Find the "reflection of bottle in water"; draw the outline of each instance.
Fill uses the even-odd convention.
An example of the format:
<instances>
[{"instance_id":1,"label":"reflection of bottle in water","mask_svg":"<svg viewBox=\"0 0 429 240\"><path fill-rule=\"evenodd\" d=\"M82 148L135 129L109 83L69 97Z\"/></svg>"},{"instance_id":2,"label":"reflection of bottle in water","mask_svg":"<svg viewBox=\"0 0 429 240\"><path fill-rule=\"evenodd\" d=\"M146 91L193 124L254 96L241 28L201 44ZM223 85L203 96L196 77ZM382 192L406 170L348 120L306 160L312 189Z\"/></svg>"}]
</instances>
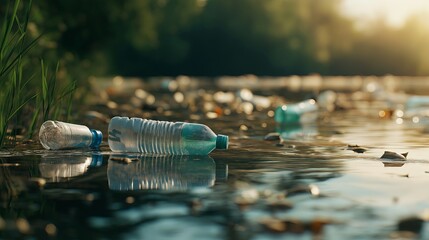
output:
<instances>
[{"instance_id":1,"label":"reflection of bottle in water","mask_svg":"<svg viewBox=\"0 0 429 240\"><path fill-rule=\"evenodd\" d=\"M279 134L280 134L281 139L301 139L312 138L318 135L318 129L316 124L302 124L304 125L299 124L296 124L292 125L278 125L276 129Z\"/></svg>"},{"instance_id":2,"label":"reflection of bottle in water","mask_svg":"<svg viewBox=\"0 0 429 240\"><path fill-rule=\"evenodd\" d=\"M383 161L384 168L385 167L401 167L406 163L403 161Z\"/></svg>"},{"instance_id":3,"label":"reflection of bottle in water","mask_svg":"<svg viewBox=\"0 0 429 240\"><path fill-rule=\"evenodd\" d=\"M208 156L187 156L165 155L139 156L135 157L127 155L119 156L111 156L109 160L107 172L109 188L113 190L129 190L150 189L173 190L184 190L201 187L209 187L214 185L215 181L215 163L213 159ZM123 158L138 158L127 165L121 162Z\"/></svg>"},{"instance_id":4,"label":"reflection of bottle in water","mask_svg":"<svg viewBox=\"0 0 429 240\"><path fill-rule=\"evenodd\" d=\"M313 122L317 120L318 114L318 106L314 99L309 99L304 101L297 103L283 105L276 108L275 113L274 120L278 123L304 123Z\"/></svg>"},{"instance_id":5,"label":"reflection of bottle in water","mask_svg":"<svg viewBox=\"0 0 429 240\"><path fill-rule=\"evenodd\" d=\"M39 164L39 170L42 177L47 179L53 182L58 182L64 180L68 178L75 177L83 174L87 171L89 167L96 167L101 166L103 160L101 155L97 154L93 154L91 157L83 155L46 155L42 156L41 162Z\"/></svg>"},{"instance_id":6,"label":"reflection of bottle in water","mask_svg":"<svg viewBox=\"0 0 429 240\"><path fill-rule=\"evenodd\" d=\"M89 147L94 148L98 148L102 140L102 134L100 131L91 129L83 125L74 124L57 121L52 121L50 120L43 123L40 129L39 134L39 139L41 143L44 148L54 150L58 149L77 148Z\"/></svg>"},{"instance_id":7,"label":"reflection of bottle in water","mask_svg":"<svg viewBox=\"0 0 429 240\"><path fill-rule=\"evenodd\" d=\"M157 121L138 118L118 117L113 117L109 124L109 136L108 141L111 150L117 152L130 152L157 153L177 155L206 155L215 149L227 149L228 143L228 136L222 135L216 135L210 128L204 125L193 123Z\"/></svg>"},{"instance_id":8,"label":"reflection of bottle in water","mask_svg":"<svg viewBox=\"0 0 429 240\"><path fill-rule=\"evenodd\" d=\"M217 182L219 182L226 181L228 178L228 164L222 160L217 160L215 164L216 164L216 172L215 177Z\"/></svg>"}]
</instances>

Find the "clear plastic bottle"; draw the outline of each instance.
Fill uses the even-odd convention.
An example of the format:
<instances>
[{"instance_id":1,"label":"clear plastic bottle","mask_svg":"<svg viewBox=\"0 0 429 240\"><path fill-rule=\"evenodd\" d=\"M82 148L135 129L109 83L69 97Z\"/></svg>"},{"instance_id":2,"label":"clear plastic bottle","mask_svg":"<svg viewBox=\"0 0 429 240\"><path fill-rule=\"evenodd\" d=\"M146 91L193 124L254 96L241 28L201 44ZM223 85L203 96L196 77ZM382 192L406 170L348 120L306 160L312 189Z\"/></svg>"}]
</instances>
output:
<instances>
[{"instance_id":1,"label":"clear plastic bottle","mask_svg":"<svg viewBox=\"0 0 429 240\"><path fill-rule=\"evenodd\" d=\"M55 150L60 149L83 148L88 147L93 148L97 148L101 144L102 138L102 133L98 130L89 129L87 126L68 123L57 121L48 120L42 124L39 133L39 139L43 147L47 149Z\"/></svg>"},{"instance_id":2,"label":"clear plastic bottle","mask_svg":"<svg viewBox=\"0 0 429 240\"><path fill-rule=\"evenodd\" d=\"M278 123L307 123L316 121L318 114L318 105L314 99L310 99L297 103L289 104L280 106L276 108L275 113L274 120Z\"/></svg>"},{"instance_id":3,"label":"clear plastic bottle","mask_svg":"<svg viewBox=\"0 0 429 240\"><path fill-rule=\"evenodd\" d=\"M222 135L217 135L208 127L202 124L178 122L157 121L138 118L119 117L115 117L110 120L108 130L109 134L108 141L110 149L115 152L131 152L152 153L172 155L206 155L215 149L227 149L228 145L228 136Z\"/></svg>"}]
</instances>

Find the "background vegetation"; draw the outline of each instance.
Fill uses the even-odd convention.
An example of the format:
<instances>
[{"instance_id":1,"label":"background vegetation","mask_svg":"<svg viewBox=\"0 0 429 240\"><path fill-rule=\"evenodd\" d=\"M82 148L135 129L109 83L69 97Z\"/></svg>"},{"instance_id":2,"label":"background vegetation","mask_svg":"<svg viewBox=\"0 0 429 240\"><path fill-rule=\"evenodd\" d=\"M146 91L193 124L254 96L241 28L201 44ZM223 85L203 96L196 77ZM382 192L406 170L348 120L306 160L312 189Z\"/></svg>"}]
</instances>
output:
<instances>
[{"instance_id":1,"label":"background vegetation","mask_svg":"<svg viewBox=\"0 0 429 240\"><path fill-rule=\"evenodd\" d=\"M339 0L314 1L310 0L180 0L126 0L122 1L104 0L93 0L90 5L85 0L37 1L33 18L35 32L44 33L39 44L57 58L61 58L76 78L85 73L101 75L105 74L143 76L184 74L206 76L251 74L262 75L282 75L319 73L325 75L382 75L386 74L403 75L429 75L429 28L427 22L416 17L409 20L404 26L397 28L390 27L381 19L372 23L368 28L358 29L354 21L342 14Z\"/></svg>"},{"instance_id":2,"label":"background vegetation","mask_svg":"<svg viewBox=\"0 0 429 240\"><path fill-rule=\"evenodd\" d=\"M36 126L42 121L49 119L63 119L67 120L70 114L71 99L75 89L75 82L59 75L59 63L53 72L41 59L43 48L37 48L41 35L30 31L32 27L30 20L30 14L32 7L32 1L22 2L19 0L4 2L1 9L2 17L0 34L0 87L2 90L0 92L0 148L7 143L15 143L18 135L22 141L24 138L32 138Z\"/></svg>"}]
</instances>

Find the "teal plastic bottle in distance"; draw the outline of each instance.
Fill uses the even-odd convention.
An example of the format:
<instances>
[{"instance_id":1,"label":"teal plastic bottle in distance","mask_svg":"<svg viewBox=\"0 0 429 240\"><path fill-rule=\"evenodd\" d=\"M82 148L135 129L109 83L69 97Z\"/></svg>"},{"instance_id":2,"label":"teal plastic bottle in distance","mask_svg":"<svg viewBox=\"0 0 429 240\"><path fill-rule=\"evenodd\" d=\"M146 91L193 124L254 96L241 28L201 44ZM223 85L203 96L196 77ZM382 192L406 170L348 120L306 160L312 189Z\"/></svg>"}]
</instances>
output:
<instances>
[{"instance_id":1,"label":"teal plastic bottle in distance","mask_svg":"<svg viewBox=\"0 0 429 240\"><path fill-rule=\"evenodd\" d=\"M408 98L405 104L404 113L404 117L409 118L411 118L417 116L426 116L429 108L429 96L423 96L413 95Z\"/></svg>"},{"instance_id":2,"label":"teal plastic bottle in distance","mask_svg":"<svg viewBox=\"0 0 429 240\"><path fill-rule=\"evenodd\" d=\"M274 118L275 122L282 124L287 123L296 124L300 124L314 122L318 119L318 105L314 99L309 99L304 101L296 103L288 104L280 106L276 108Z\"/></svg>"},{"instance_id":3,"label":"teal plastic bottle in distance","mask_svg":"<svg viewBox=\"0 0 429 240\"><path fill-rule=\"evenodd\" d=\"M194 123L175 122L159 121L137 118L119 117L115 117L110 120L108 131L108 141L110 149L115 152L129 152L152 153L172 155L207 155L215 149L228 149L228 136L224 135L217 135L206 125Z\"/></svg>"}]
</instances>

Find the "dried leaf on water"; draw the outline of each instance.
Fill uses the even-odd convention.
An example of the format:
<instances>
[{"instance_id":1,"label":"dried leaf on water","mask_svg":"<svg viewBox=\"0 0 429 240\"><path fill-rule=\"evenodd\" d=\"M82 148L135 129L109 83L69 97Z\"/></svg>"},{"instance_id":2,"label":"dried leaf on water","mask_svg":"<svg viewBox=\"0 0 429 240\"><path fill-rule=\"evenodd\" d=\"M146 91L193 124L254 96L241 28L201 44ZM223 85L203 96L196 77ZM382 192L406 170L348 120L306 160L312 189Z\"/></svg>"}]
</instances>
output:
<instances>
[{"instance_id":1,"label":"dried leaf on water","mask_svg":"<svg viewBox=\"0 0 429 240\"><path fill-rule=\"evenodd\" d=\"M263 222L260 224L263 224L266 229L271 231L274 232L279 232L277 233L285 232L287 228L287 225L282 221L274 219L270 219Z\"/></svg>"},{"instance_id":2,"label":"dried leaf on water","mask_svg":"<svg viewBox=\"0 0 429 240\"><path fill-rule=\"evenodd\" d=\"M125 157L113 157L109 159L120 163L127 164L131 163L133 161L138 159L129 158Z\"/></svg>"},{"instance_id":3,"label":"dried leaf on water","mask_svg":"<svg viewBox=\"0 0 429 240\"><path fill-rule=\"evenodd\" d=\"M365 152L369 150L367 148L356 145L348 145L347 150L351 150L358 153L363 153Z\"/></svg>"},{"instance_id":4,"label":"dried leaf on water","mask_svg":"<svg viewBox=\"0 0 429 240\"><path fill-rule=\"evenodd\" d=\"M386 159L402 160L406 160L406 158L408 154L408 152L399 154L399 153L394 152L390 151L385 151L383 155L379 158Z\"/></svg>"},{"instance_id":5,"label":"dried leaf on water","mask_svg":"<svg viewBox=\"0 0 429 240\"><path fill-rule=\"evenodd\" d=\"M325 225L334 223L334 221L327 219L320 219L316 218L309 222L304 222L294 219L289 219L267 218L262 218L259 222L265 229L274 233L284 233L288 232L293 233L302 233L306 231L312 232L314 234L321 234Z\"/></svg>"}]
</instances>

